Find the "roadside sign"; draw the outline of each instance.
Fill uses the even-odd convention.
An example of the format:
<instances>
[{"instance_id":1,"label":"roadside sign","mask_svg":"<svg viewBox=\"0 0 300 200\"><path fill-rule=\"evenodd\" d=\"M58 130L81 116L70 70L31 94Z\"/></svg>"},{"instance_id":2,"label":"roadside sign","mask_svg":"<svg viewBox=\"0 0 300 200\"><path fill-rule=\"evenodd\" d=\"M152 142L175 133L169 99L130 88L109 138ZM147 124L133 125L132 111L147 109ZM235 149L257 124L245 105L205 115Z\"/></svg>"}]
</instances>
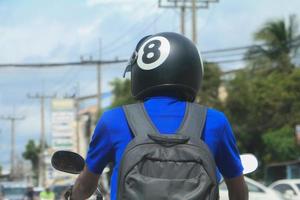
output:
<instances>
[{"instance_id":1,"label":"roadside sign","mask_svg":"<svg viewBox=\"0 0 300 200\"><path fill-rule=\"evenodd\" d=\"M55 150L64 150L75 151L76 147L76 139L75 135L74 135L76 131L75 126L75 119L76 115L75 110L75 104L74 99L53 99L52 102L52 148Z\"/></svg>"}]
</instances>

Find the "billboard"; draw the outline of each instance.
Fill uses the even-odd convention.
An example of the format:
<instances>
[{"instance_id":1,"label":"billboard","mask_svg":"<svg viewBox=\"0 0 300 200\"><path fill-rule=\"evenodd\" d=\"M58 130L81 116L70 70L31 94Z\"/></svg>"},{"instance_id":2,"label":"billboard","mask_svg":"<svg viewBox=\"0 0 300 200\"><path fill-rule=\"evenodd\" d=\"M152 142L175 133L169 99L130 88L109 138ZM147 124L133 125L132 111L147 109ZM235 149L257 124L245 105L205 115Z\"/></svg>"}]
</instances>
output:
<instances>
[{"instance_id":1,"label":"billboard","mask_svg":"<svg viewBox=\"0 0 300 200\"><path fill-rule=\"evenodd\" d=\"M74 99L53 99L52 102L52 149L57 150L63 150L76 151L76 134L75 119L76 115L75 110L75 103Z\"/></svg>"}]
</instances>

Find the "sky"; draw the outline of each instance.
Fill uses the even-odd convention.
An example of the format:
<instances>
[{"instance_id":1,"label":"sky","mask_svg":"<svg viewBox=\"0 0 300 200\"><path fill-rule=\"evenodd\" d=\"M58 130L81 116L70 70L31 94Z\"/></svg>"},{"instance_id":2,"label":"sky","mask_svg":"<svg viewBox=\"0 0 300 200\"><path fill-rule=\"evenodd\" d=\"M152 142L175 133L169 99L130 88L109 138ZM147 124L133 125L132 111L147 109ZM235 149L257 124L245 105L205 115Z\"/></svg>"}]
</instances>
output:
<instances>
[{"instance_id":1,"label":"sky","mask_svg":"<svg viewBox=\"0 0 300 200\"><path fill-rule=\"evenodd\" d=\"M180 32L180 13L178 9L166 9L158 8L158 0L62 0L58 1L46 0L0 0L0 64L9 63L24 63L80 61L80 59L99 59L108 60L118 58L129 58L136 44L143 36L165 31ZM71 95L79 89L79 96L91 95L96 93L96 73L95 66L66 66L68 67L38 69L34 68L0 68L0 116L14 115L26 117L23 121L18 121L16 125L16 146L19 157L23 151L28 140L33 139L38 141L40 129L40 105L38 100L27 98L28 94L34 95L38 93L48 95L56 94L60 97ZM199 9L197 15L197 32L198 41L197 46L200 51L228 48L253 44L253 33L268 20L283 18L287 19L290 14L296 14L300 18L300 0L262 0L258 1L248 0L220 0L219 3L211 4L209 9ZM6 170L9 166L10 134L10 122L0 120L0 163ZM116 78L121 78L124 69L126 64L102 65L102 75L101 86L103 93L109 94L111 90L110 82ZM50 100L46 100L46 133L49 141L51 130L51 115ZM243 67L243 62L220 65L223 71ZM191 38L191 15L189 10L186 17L186 36ZM111 99L109 95L105 95L102 106L105 107L109 105ZM84 107L93 104L95 100L80 105Z\"/></svg>"}]
</instances>

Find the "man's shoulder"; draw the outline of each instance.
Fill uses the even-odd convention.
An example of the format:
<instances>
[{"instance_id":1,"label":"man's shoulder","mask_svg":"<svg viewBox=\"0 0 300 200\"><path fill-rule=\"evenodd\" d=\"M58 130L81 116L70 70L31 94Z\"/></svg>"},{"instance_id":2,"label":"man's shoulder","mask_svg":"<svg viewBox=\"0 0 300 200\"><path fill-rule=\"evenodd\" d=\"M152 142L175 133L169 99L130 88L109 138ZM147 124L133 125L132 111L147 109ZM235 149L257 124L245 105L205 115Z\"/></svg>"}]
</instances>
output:
<instances>
[{"instance_id":1,"label":"man's shoulder","mask_svg":"<svg viewBox=\"0 0 300 200\"><path fill-rule=\"evenodd\" d=\"M226 115L221 111L218 110L213 108L208 108L207 113L207 123L213 124L219 127L224 127L228 122Z\"/></svg>"},{"instance_id":2,"label":"man's shoulder","mask_svg":"<svg viewBox=\"0 0 300 200\"><path fill-rule=\"evenodd\" d=\"M101 116L101 120L102 119L106 121L108 120L109 121L119 119L123 117L124 117L124 112L122 106L117 106L117 107L106 109L108 110L105 110Z\"/></svg>"},{"instance_id":3,"label":"man's shoulder","mask_svg":"<svg viewBox=\"0 0 300 200\"><path fill-rule=\"evenodd\" d=\"M222 120L226 119L226 117L224 113L224 112L221 111L217 109L209 107L208 109L207 107L207 114L208 116L213 117L217 119Z\"/></svg>"},{"instance_id":4,"label":"man's shoulder","mask_svg":"<svg viewBox=\"0 0 300 200\"><path fill-rule=\"evenodd\" d=\"M125 115L125 113L123 109L123 106L132 105L134 104L127 104L125 105L118 106L111 108L110 108L104 111L101 117L101 118L108 119L120 119L120 118L124 119Z\"/></svg>"}]
</instances>

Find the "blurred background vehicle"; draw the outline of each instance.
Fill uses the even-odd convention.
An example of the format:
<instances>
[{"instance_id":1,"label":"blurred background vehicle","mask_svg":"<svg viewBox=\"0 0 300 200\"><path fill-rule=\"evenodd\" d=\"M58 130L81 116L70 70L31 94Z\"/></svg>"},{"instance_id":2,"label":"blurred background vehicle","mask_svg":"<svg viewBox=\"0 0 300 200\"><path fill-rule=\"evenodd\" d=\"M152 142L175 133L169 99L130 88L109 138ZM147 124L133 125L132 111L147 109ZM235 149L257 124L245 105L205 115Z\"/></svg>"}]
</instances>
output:
<instances>
[{"instance_id":1,"label":"blurred background vehicle","mask_svg":"<svg viewBox=\"0 0 300 200\"><path fill-rule=\"evenodd\" d=\"M285 180L280 180L273 183L268 187L279 192L283 195L283 197L289 200L299 200L300 198L300 179L283 179Z\"/></svg>"},{"instance_id":2,"label":"blurred background vehicle","mask_svg":"<svg viewBox=\"0 0 300 200\"><path fill-rule=\"evenodd\" d=\"M20 182L1 182L0 184L2 196L3 200L23 200L26 194L28 186L26 183Z\"/></svg>"},{"instance_id":3,"label":"blurred background vehicle","mask_svg":"<svg viewBox=\"0 0 300 200\"><path fill-rule=\"evenodd\" d=\"M245 180L248 187L249 193L249 200L283 200L283 197L278 193L273 190L254 180L247 177L245 177ZM219 186L220 196L220 200L229 200L227 187L226 186L225 182L224 182Z\"/></svg>"}]
</instances>

